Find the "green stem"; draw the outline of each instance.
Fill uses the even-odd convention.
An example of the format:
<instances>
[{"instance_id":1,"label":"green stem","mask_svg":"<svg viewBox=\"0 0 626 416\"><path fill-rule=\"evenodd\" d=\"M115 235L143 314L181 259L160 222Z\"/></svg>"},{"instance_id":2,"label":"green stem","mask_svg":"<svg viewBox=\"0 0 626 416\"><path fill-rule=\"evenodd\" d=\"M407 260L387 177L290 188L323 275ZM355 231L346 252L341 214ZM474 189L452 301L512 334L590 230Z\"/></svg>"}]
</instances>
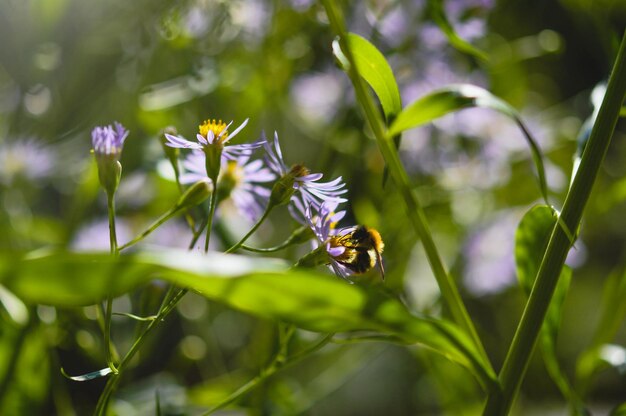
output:
<instances>
[{"instance_id":1,"label":"green stem","mask_svg":"<svg viewBox=\"0 0 626 416\"><path fill-rule=\"evenodd\" d=\"M560 225L556 224L553 230L531 293L501 371L500 378L502 391L493 391L488 397L483 415L502 415L507 414L516 395L527 368L551 299L557 284L560 273L571 244L567 234ZM565 201L561 216L563 222L569 230L577 230L594 182L608 148L626 93L626 31L623 37L615 64L608 83L606 94L582 157L580 165Z\"/></svg>"},{"instance_id":2,"label":"green stem","mask_svg":"<svg viewBox=\"0 0 626 416\"><path fill-rule=\"evenodd\" d=\"M241 247L244 250L252 252L261 253L270 253L279 251L288 247L293 244L289 241L286 241L281 244L277 246L266 248L257 248L249 246L242 244Z\"/></svg>"},{"instance_id":3,"label":"green stem","mask_svg":"<svg viewBox=\"0 0 626 416\"><path fill-rule=\"evenodd\" d=\"M106 410L110 399L112 395L115 391L120 381L122 373L127 367L134 356L147 338L147 336L174 308L187 292L187 289L180 289L178 293L171 299L167 305L160 310L156 318L150 322L144 331L135 341L120 363L117 369L117 374L111 374L108 380L104 390L96 406L95 415L101 416L106 414Z\"/></svg>"},{"instance_id":4,"label":"green stem","mask_svg":"<svg viewBox=\"0 0 626 416\"><path fill-rule=\"evenodd\" d=\"M193 232L193 237L188 247L188 250L192 250L199 239L202 233L202 232L207 225L208 221L208 216L205 216L204 220L203 220L198 229Z\"/></svg>"},{"instance_id":5,"label":"green stem","mask_svg":"<svg viewBox=\"0 0 626 416\"><path fill-rule=\"evenodd\" d=\"M155 221L144 231L138 236L134 238L134 239L119 247L119 252L141 241L149 235L161 225L167 221L175 215L178 211L177 207L174 207L162 215Z\"/></svg>"},{"instance_id":6,"label":"green stem","mask_svg":"<svg viewBox=\"0 0 626 416\"><path fill-rule=\"evenodd\" d=\"M259 227L265 220L268 216L275 205L269 204L263 214L255 224L243 238L237 243L228 249L225 253L230 253L240 248L245 242Z\"/></svg>"},{"instance_id":7,"label":"green stem","mask_svg":"<svg viewBox=\"0 0 626 416\"><path fill-rule=\"evenodd\" d=\"M211 195L209 210L207 221L207 227L205 243L205 253L208 253L210 239L212 228L213 219L217 203L217 185L214 190L214 191ZM212 183L217 184L217 181L214 180Z\"/></svg>"},{"instance_id":8,"label":"green stem","mask_svg":"<svg viewBox=\"0 0 626 416\"><path fill-rule=\"evenodd\" d=\"M471 320L454 281L446 270L440 255L435 244L424 212L419 202L412 191L410 181L407 174L402 165L392 140L388 139L381 117L362 79L357 72L351 51L346 41L346 32L343 21L333 2L329 0L322 0L332 28L338 34L341 48L349 62L348 75L352 82L358 100L376 140L385 161L389 167L391 175L405 202L409 218L424 247L427 258L432 269L443 297L455 322L463 328L472 338L486 366L491 369L490 363L481 341Z\"/></svg>"},{"instance_id":9,"label":"green stem","mask_svg":"<svg viewBox=\"0 0 626 416\"><path fill-rule=\"evenodd\" d=\"M110 246L110 250L112 255L118 255L117 242L116 230L115 217L115 206L114 193L107 193L107 200L108 214L109 226Z\"/></svg>"},{"instance_id":10,"label":"green stem","mask_svg":"<svg viewBox=\"0 0 626 416\"><path fill-rule=\"evenodd\" d=\"M239 388L225 399L206 412L201 416L208 416L221 409L238 400L265 380L281 369L293 364L303 358L317 351L330 342L334 334L326 334L322 339L311 346L289 357L286 356L286 342L281 343L281 348L269 365L262 369L259 374L247 383ZM287 341L290 336L289 332L286 337Z\"/></svg>"},{"instance_id":11,"label":"green stem","mask_svg":"<svg viewBox=\"0 0 626 416\"><path fill-rule=\"evenodd\" d=\"M104 310L104 344L106 361L113 373L117 373L112 354L111 328L112 312L112 306L113 298L109 295L106 301L106 306ZM117 256L119 253L117 242L115 218L115 207L114 192L107 192L107 201L110 237L110 248L112 256Z\"/></svg>"}]
</instances>

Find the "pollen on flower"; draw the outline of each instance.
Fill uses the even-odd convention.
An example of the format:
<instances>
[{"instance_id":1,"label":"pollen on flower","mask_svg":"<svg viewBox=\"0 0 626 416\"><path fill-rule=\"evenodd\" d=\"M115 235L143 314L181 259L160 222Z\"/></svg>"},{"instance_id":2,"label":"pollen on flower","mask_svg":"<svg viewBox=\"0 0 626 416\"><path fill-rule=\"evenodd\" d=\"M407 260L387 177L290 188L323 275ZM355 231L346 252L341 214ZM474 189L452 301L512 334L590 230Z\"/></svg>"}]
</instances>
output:
<instances>
[{"instance_id":1,"label":"pollen on flower","mask_svg":"<svg viewBox=\"0 0 626 416\"><path fill-rule=\"evenodd\" d=\"M310 170L304 166L299 164L298 164L291 166L290 173L295 177L302 177L307 175L310 174Z\"/></svg>"},{"instance_id":2,"label":"pollen on flower","mask_svg":"<svg viewBox=\"0 0 626 416\"><path fill-rule=\"evenodd\" d=\"M206 119L199 127L199 133L206 138L210 130L216 138L223 132L222 136L220 138L220 142L226 141L228 137L228 131L225 131L228 125L221 120L217 121L214 119Z\"/></svg>"}]
</instances>

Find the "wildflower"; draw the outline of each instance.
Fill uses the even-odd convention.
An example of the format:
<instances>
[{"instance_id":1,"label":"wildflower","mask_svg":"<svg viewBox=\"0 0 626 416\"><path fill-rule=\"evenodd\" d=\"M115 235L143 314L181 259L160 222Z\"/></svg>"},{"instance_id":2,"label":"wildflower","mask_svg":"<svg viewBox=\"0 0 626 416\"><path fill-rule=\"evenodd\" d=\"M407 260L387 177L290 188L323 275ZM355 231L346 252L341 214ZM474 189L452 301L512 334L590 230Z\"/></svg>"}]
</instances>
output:
<instances>
[{"instance_id":1,"label":"wildflower","mask_svg":"<svg viewBox=\"0 0 626 416\"><path fill-rule=\"evenodd\" d=\"M178 136L165 133L165 136L168 141L165 145L175 148L184 148L204 151L205 157L205 169L208 177L214 181L216 180L219 174L223 155L227 160L232 160L239 156L249 154L255 149L261 146L262 142L258 141L254 143L248 144L235 145L226 147L225 144L238 134L248 123L248 118L244 122L231 133L227 130L233 122L231 121L228 125L219 120L207 120L199 126L199 132L196 136L198 142L192 142Z\"/></svg>"},{"instance_id":2,"label":"wildflower","mask_svg":"<svg viewBox=\"0 0 626 416\"><path fill-rule=\"evenodd\" d=\"M331 237L334 233L334 225L345 216L345 211L333 212L337 205L333 203L322 203L319 210L316 215L310 204L305 211L305 218L308 225L314 233L318 243L318 248L311 253L313 256L307 255L305 258L313 259L310 265L325 264L329 264L337 276L346 279L354 272L337 260L345 253L346 248L341 246L331 245L332 238ZM300 260L300 265L307 265Z\"/></svg>"},{"instance_id":3,"label":"wildflower","mask_svg":"<svg viewBox=\"0 0 626 416\"><path fill-rule=\"evenodd\" d=\"M262 160L250 161L250 154L243 154L235 157L231 154L225 154L222 158L222 167L218 180L218 200L220 201L230 197L241 214L251 221L255 221L263 214L271 192L260 184L273 181L275 176L264 164ZM202 154L196 151L190 154L182 164L188 172L182 175L180 180L183 184L195 182L207 178L207 174L204 168L204 159Z\"/></svg>"},{"instance_id":4,"label":"wildflower","mask_svg":"<svg viewBox=\"0 0 626 416\"><path fill-rule=\"evenodd\" d=\"M333 212L337 205L326 202L321 205L318 216L314 216L311 206L307 207L305 218L313 231L319 244L318 248L311 253L312 265L321 260L325 254L326 259L325 263L330 265L336 275L347 280L348 275L361 274L368 271L378 264L384 281L384 273L381 256L384 246L378 231L361 225L343 228L335 230L334 225L345 215L345 211Z\"/></svg>"},{"instance_id":5,"label":"wildflower","mask_svg":"<svg viewBox=\"0 0 626 416\"><path fill-rule=\"evenodd\" d=\"M119 184L122 168L119 162L124 142L129 133L120 123L115 122L114 127L110 125L102 127L95 127L92 131L92 142L93 150L98 166L99 179L102 187L111 195L115 192Z\"/></svg>"},{"instance_id":6,"label":"wildflower","mask_svg":"<svg viewBox=\"0 0 626 416\"><path fill-rule=\"evenodd\" d=\"M339 196L347 192L341 177L329 182L318 182L324 175L320 173L312 173L304 166L298 164L288 168L283 159L276 131L273 142L264 142L267 154L266 160L268 167L280 178L273 187L269 204L280 205L291 201L291 212L294 217L301 222L306 218L306 210L309 205L313 206L315 210L319 210L324 201L339 204L348 200ZM264 133L261 140L265 140Z\"/></svg>"}]
</instances>

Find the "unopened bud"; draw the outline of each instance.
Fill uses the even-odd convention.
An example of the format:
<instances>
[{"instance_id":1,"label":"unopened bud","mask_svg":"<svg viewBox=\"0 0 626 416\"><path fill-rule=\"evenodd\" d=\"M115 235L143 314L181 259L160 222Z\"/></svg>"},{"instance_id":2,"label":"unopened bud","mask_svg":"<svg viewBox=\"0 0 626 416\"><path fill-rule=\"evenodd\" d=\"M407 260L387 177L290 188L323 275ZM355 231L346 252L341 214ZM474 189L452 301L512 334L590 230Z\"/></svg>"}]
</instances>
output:
<instances>
[{"instance_id":1,"label":"unopened bud","mask_svg":"<svg viewBox=\"0 0 626 416\"><path fill-rule=\"evenodd\" d=\"M122 167L119 161L105 156L103 157L96 154L96 159L98 166L98 170L99 180L101 185L109 195L113 195L116 191L119 185L122 171Z\"/></svg>"},{"instance_id":2,"label":"unopened bud","mask_svg":"<svg viewBox=\"0 0 626 416\"><path fill-rule=\"evenodd\" d=\"M324 244L315 249L298 260L294 267L309 268L313 268L322 265L329 264L331 260Z\"/></svg>"},{"instance_id":3,"label":"unopened bud","mask_svg":"<svg viewBox=\"0 0 626 416\"><path fill-rule=\"evenodd\" d=\"M213 186L211 181L207 178L199 181L195 183L189 188L185 192L179 199L175 207L176 210L184 209L193 207L203 202L210 196L213 191Z\"/></svg>"}]
</instances>

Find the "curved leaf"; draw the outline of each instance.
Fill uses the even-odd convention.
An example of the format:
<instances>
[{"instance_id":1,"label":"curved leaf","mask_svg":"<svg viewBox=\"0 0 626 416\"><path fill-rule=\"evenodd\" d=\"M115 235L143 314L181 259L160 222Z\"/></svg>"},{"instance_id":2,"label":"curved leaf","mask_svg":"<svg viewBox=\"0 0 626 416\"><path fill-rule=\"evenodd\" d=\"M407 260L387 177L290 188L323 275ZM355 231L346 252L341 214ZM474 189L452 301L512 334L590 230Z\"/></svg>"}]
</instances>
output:
<instances>
[{"instance_id":1,"label":"curved leaf","mask_svg":"<svg viewBox=\"0 0 626 416\"><path fill-rule=\"evenodd\" d=\"M530 147L532 157L537 170L540 189L544 200L548 205L548 190L542 153L539 146L522 121L517 111L510 105L481 87L469 84L454 84L435 91L415 101L398 114L388 131L389 138L404 131L430 122L449 113L472 107L488 108L500 112L513 120L519 127Z\"/></svg>"},{"instance_id":2,"label":"curved leaf","mask_svg":"<svg viewBox=\"0 0 626 416\"><path fill-rule=\"evenodd\" d=\"M445 13L443 5L443 0L429 0L427 4L428 6L428 11L430 16L446 36L453 47L460 51L471 55L487 62L488 58L484 52L472 45L457 34Z\"/></svg>"},{"instance_id":3,"label":"curved leaf","mask_svg":"<svg viewBox=\"0 0 626 416\"><path fill-rule=\"evenodd\" d=\"M408 342L423 345L466 367L485 385L491 387L495 381L495 376L465 334L451 323L426 317L412 315L402 303L375 290L357 285L348 285L336 277L308 270L291 270L283 261L215 253L208 255L171 250L166 252L149 251L113 258L107 254L58 253L15 261L7 272L0 274L0 282L25 301L60 306L76 306L97 302L109 296L123 293L142 283L157 277L194 290L204 296L257 316L291 323L308 330L320 332L339 332L361 330L370 330L400 337Z\"/></svg>"},{"instance_id":4,"label":"curved leaf","mask_svg":"<svg viewBox=\"0 0 626 416\"><path fill-rule=\"evenodd\" d=\"M347 37L347 41L354 60L357 71L362 78L369 84L376 94L382 106L387 122L391 122L402 109L399 89L391 68L382 53L372 44L364 38L353 33L349 33ZM333 52L336 58L343 69L347 71L349 64L340 47L339 43L336 39L333 43Z\"/></svg>"}]
</instances>

